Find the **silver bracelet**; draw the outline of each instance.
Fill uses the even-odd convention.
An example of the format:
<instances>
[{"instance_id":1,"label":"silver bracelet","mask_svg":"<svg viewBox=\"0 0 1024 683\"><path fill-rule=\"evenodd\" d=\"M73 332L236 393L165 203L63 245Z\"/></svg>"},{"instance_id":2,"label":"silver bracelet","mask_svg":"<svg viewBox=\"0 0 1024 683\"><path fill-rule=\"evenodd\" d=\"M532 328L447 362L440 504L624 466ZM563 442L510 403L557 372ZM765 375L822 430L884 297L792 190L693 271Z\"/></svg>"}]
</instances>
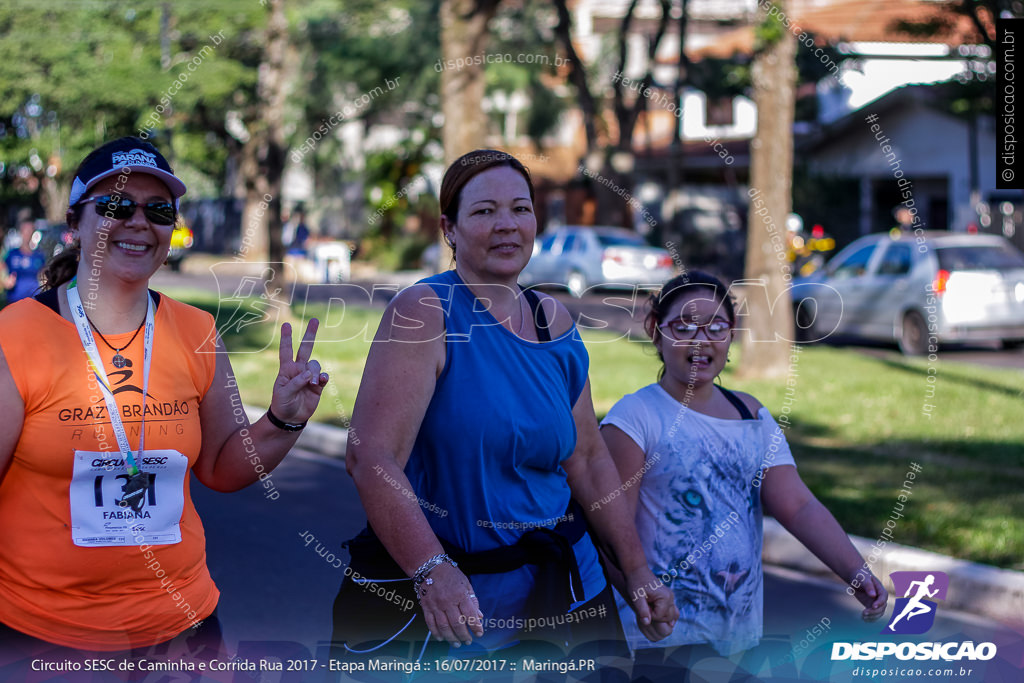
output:
<instances>
[{"instance_id":1,"label":"silver bracelet","mask_svg":"<svg viewBox=\"0 0 1024 683\"><path fill-rule=\"evenodd\" d=\"M421 586L425 583L430 584L433 582L425 576L432 570L443 563L451 564L454 568L458 566L446 553L441 553L430 558L417 569L413 576L413 584L414 590L417 596L421 596Z\"/></svg>"}]
</instances>

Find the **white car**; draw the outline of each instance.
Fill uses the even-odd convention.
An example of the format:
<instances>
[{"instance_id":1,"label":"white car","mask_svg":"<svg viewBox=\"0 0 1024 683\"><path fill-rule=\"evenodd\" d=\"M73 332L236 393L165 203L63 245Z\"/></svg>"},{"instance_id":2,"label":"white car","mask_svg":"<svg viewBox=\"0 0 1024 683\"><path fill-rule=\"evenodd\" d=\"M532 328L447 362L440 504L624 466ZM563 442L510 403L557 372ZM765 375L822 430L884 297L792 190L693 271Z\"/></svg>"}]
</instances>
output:
<instances>
[{"instance_id":1,"label":"white car","mask_svg":"<svg viewBox=\"0 0 1024 683\"><path fill-rule=\"evenodd\" d=\"M599 226L565 226L539 236L535 242L533 255L520 277L520 283L530 286L554 285L567 288L573 296L580 297L589 288L658 288L676 274L676 268L670 253L664 249L648 245L638 233L622 228Z\"/></svg>"},{"instance_id":2,"label":"white car","mask_svg":"<svg viewBox=\"0 0 1024 683\"><path fill-rule=\"evenodd\" d=\"M1001 341L1006 348L1024 344L1024 254L999 235L927 231L916 235L910 232L872 234L854 241L830 260L823 270L794 283L792 291L798 334L807 341L838 335L896 342L906 355L922 355L941 342Z\"/></svg>"}]
</instances>

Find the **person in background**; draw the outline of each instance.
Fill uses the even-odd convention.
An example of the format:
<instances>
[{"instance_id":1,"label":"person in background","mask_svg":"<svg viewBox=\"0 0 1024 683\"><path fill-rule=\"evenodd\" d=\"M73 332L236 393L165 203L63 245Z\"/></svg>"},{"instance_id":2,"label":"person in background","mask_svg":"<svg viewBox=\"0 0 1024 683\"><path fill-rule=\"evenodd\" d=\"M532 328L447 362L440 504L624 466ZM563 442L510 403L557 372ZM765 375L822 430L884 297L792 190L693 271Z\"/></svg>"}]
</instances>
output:
<instances>
[{"instance_id":1,"label":"person in background","mask_svg":"<svg viewBox=\"0 0 1024 683\"><path fill-rule=\"evenodd\" d=\"M311 356L317 324L312 320L294 357L290 326L282 326L279 365L267 414L251 425L245 415L229 361L211 315L149 289L150 279L165 261L184 186L155 147L137 138L122 138L96 148L79 165L71 191L66 221L80 238L47 266L43 293L0 310L0 409L5 421L0 437L0 672L14 680L29 680L29 662L136 657L217 656L223 642L216 612L219 593L207 567L204 530L190 495L190 473L211 489L228 493L267 479L294 443L316 406L327 379Z\"/></svg>"},{"instance_id":2,"label":"person in background","mask_svg":"<svg viewBox=\"0 0 1024 683\"><path fill-rule=\"evenodd\" d=\"M3 262L6 272L3 283L6 294L6 303L10 305L22 299L32 296L39 288L38 274L45 264L47 257L38 249L33 247L32 241L35 231L34 222L26 219L19 222L20 246L9 251L4 258Z\"/></svg>"},{"instance_id":3,"label":"person in background","mask_svg":"<svg viewBox=\"0 0 1024 683\"><path fill-rule=\"evenodd\" d=\"M916 226L920 227L922 223L916 209L912 210L902 203L893 209L893 213L896 223L890 230L890 234L897 239L901 233L906 233L913 232Z\"/></svg>"},{"instance_id":4,"label":"person in background","mask_svg":"<svg viewBox=\"0 0 1024 683\"><path fill-rule=\"evenodd\" d=\"M762 510L772 515L846 583L863 606L862 618L874 621L884 613L888 595L835 519L802 482L784 435L765 407L749 394L731 391L716 383L727 362L736 322L734 307L724 285L711 275L694 270L673 278L652 298L645 326L664 365L658 381L618 400L602 422L601 433L624 481L633 483L623 494L659 587L670 587L681 617L658 644L632 625L623 601L618 605L629 645L635 652L634 680L679 680L680 672L706 656L730 656L757 645L762 634Z\"/></svg>"},{"instance_id":5,"label":"person in background","mask_svg":"<svg viewBox=\"0 0 1024 683\"><path fill-rule=\"evenodd\" d=\"M287 250L288 255L301 257L305 258L308 253L308 245L311 234L309 229L305 222L306 216L303 208L298 208L289 223L294 222L294 230L289 230Z\"/></svg>"},{"instance_id":6,"label":"person in background","mask_svg":"<svg viewBox=\"0 0 1024 683\"><path fill-rule=\"evenodd\" d=\"M441 228L455 255L456 268L423 280L399 293L390 303L371 348L353 411L346 462L367 513L368 527L348 544L353 574L344 581L335 604L335 656L343 659L392 654L410 658L460 656L515 657L544 642L561 648L600 641L623 649L611 594L594 543L618 559L639 630L656 639L655 624L674 622L676 610L666 589L658 586L642 596L636 591L654 580L622 501L594 508L595 499L622 484L598 432L588 380L588 355L568 311L553 298L521 290L516 281L531 256L537 228L532 180L526 168L515 158L496 150L475 150L450 164L441 186ZM378 585L399 593L403 600L387 601L371 590ZM445 644L427 650L431 637Z\"/></svg>"}]
</instances>

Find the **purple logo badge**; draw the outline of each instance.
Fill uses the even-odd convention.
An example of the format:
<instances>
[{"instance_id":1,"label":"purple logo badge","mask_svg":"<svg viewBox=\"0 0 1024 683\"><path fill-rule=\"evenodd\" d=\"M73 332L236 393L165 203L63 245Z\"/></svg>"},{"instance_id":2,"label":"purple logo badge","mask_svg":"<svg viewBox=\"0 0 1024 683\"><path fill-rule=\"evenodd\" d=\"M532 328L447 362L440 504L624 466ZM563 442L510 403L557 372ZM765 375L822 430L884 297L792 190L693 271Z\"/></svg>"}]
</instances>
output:
<instances>
[{"instance_id":1,"label":"purple logo badge","mask_svg":"<svg viewBox=\"0 0 1024 683\"><path fill-rule=\"evenodd\" d=\"M911 634L922 634L928 631L933 625L937 607L935 600L946 600L950 578L942 571L899 571L890 573L894 586L894 595L904 597L897 597L891 619L882 633Z\"/></svg>"}]
</instances>

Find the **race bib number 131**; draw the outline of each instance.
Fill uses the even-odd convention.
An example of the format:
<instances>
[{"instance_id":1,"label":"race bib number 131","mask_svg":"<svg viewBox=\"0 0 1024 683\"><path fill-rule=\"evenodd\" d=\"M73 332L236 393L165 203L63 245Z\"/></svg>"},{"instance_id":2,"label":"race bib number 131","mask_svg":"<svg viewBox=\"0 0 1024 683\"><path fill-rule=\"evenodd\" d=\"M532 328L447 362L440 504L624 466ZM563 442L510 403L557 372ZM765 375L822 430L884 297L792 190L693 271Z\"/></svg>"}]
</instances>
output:
<instances>
[{"instance_id":1,"label":"race bib number 131","mask_svg":"<svg viewBox=\"0 0 1024 683\"><path fill-rule=\"evenodd\" d=\"M175 450L146 450L140 464L149 479L142 506L138 512L120 503L123 495L122 489L128 477L121 453L76 451L72 479L69 491L73 541L75 545L87 547L175 544L181 541L180 522L184 504L184 481L188 468L187 457Z\"/></svg>"}]
</instances>

